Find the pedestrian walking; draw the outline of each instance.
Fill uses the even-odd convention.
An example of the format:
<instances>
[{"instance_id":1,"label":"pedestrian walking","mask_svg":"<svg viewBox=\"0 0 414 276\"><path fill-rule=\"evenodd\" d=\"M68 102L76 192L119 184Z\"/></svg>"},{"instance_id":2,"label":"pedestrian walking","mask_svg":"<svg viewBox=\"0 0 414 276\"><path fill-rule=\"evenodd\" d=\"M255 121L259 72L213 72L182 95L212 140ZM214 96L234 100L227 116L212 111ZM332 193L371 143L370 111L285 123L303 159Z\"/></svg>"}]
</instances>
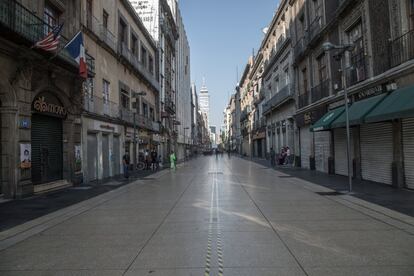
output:
<instances>
[{"instance_id":1,"label":"pedestrian walking","mask_svg":"<svg viewBox=\"0 0 414 276\"><path fill-rule=\"evenodd\" d=\"M170 155L170 165L172 170L176 171L176 156L174 152L172 151Z\"/></svg>"},{"instance_id":2,"label":"pedestrian walking","mask_svg":"<svg viewBox=\"0 0 414 276\"><path fill-rule=\"evenodd\" d=\"M144 153L144 157L145 167L146 170L150 170L150 156L149 151L147 148Z\"/></svg>"},{"instance_id":3,"label":"pedestrian walking","mask_svg":"<svg viewBox=\"0 0 414 276\"><path fill-rule=\"evenodd\" d=\"M157 170L158 168L158 161L157 159L158 155L156 150L154 148L151 153L152 171L153 170Z\"/></svg>"},{"instance_id":4,"label":"pedestrian walking","mask_svg":"<svg viewBox=\"0 0 414 276\"><path fill-rule=\"evenodd\" d=\"M276 154L273 148L274 147L271 147L270 152L270 157L271 165L273 168L276 164L275 163Z\"/></svg>"},{"instance_id":5,"label":"pedestrian walking","mask_svg":"<svg viewBox=\"0 0 414 276\"><path fill-rule=\"evenodd\" d=\"M128 154L126 153L125 153L122 159L123 165L123 170L124 176L127 180L129 177L129 170L130 158Z\"/></svg>"},{"instance_id":6,"label":"pedestrian walking","mask_svg":"<svg viewBox=\"0 0 414 276\"><path fill-rule=\"evenodd\" d=\"M286 150L286 156L285 165L289 165L290 164L290 160L291 152L289 147L287 145Z\"/></svg>"}]
</instances>

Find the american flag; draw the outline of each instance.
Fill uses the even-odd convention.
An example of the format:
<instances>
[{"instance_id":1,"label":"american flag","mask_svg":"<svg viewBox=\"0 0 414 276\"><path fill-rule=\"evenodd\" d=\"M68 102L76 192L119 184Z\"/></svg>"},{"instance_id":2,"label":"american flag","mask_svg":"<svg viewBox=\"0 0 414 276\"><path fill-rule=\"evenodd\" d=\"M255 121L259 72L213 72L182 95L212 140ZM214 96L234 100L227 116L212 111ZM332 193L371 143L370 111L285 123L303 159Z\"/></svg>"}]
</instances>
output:
<instances>
[{"instance_id":1,"label":"american flag","mask_svg":"<svg viewBox=\"0 0 414 276\"><path fill-rule=\"evenodd\" d=\"M39 41L35 43L36 44L32 47L43 49L44 51L53 52L57 50L59 45L60 34L62 30L63 24L61 24L56 26L48 33L46 37Z\"/></svg>"}]
</instances>

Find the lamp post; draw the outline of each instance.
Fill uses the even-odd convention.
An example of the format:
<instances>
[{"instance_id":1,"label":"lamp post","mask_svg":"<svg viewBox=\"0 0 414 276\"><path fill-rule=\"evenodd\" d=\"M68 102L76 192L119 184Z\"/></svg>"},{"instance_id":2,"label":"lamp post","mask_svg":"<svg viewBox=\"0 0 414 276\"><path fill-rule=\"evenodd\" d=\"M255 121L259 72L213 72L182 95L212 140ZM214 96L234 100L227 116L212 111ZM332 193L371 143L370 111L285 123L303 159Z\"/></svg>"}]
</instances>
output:
<instances>
[{"instance_id":1,"label":"lamp post","mask_svg":"<svg viewBox=\"0 0 414 276\"><path fill-rule=\"evenodd\" d=\"M133 96L137 101L136 100L135 112L133 112L133 124L134 130L133 147L134 159L133 157L134 167L134 171L137 165L137 150L139 150L139 147L137 134L136 115L138 111L138 107L139 103L138 99L142 96L146 96L146 92L135 92L133 95Z\"/></svg>"},{"instance_id":2,"label":"lamp post","mask_svg":"<svg viewBox=\"0 0 414 276\"><path fill-rule=\"evenodd\" d=\"M348 104L348 93L347 89L346 68L347 70L345 63L344 54L351 51L355 48L354 44L335 45L329 42L325 42L322 46L323 50L327 52L333 50L338 50L338 53L336 54L336 58L341 61L341 67L343 79L343 85L345 105L346 126L347 144L347 153L348 173L348 177L349 193L353 192L352 191L352 180L351 165L352 167L350 151L351 147L350 138L349 113Z\"/></svg>"}]
</instances>

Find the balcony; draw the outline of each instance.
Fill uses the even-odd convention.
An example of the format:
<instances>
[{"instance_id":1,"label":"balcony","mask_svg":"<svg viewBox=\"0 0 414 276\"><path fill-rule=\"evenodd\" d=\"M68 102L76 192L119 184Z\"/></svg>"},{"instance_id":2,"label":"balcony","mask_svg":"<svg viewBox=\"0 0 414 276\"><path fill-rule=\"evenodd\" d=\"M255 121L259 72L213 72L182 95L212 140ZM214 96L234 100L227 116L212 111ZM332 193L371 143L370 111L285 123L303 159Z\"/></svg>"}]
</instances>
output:
<instances>
[{"instance_id":1,"label":"balcony","mask_svg":"<svg viewBox=\"0 0 414 276\"><path fill-rule=\"evenodd\" d=\"M303 94L299 95L298 100L298 105L299 109L309 105L309 92L307 91Z\"/></svg>"},{"instance_id":2,"label":"balcony","mask_svg":"<svg viewBox=\"0 0 414 276\"><path fill-rule=\"evenodd\" d=\"M310 29L309 36L309 40L311 41L316 37L318 36L322 29L323 25L323 17L321 16L317 16L310 24L310 26L309 31Z\"/></svg>"},{"instance_id":3,"label":"balcony","mask_svg":"<svg viewBox=\"0 0 414 276\"><path fill-rule=\"evenodd\" d=\"M175 104L171 98L166 96L165 99L164 105L165 109L168 113L172 115L175 114L176 110Z\"/></svg>"},{"instance_id":4,"label":"balcony","mask_svg":"<svg viewBox=\"0 0 414 276\"><path fill-rule=\"evenodd\" d=\"M134 124L134 111L123 107L116 103L94 96L84 95L84 109L87 113L102 116L108 117L115 120L120 120L129 124L132 125ZM135 115L135 123L137 127L159 132L160 127L158 122L155 122L151 119L146 116L142 115Z\"/></svg>"},{"instance_id":5,"label":"balcony","mask_svg":"<svg viewBox=\"0 0 414 276\"><path fill-rule=\"evenodd\" d=\"M87 14L86 27L99 38L99 40L103 42L115 52L116 52L116 48L117 42L115 36L95 17L89 14Z\"/></svg>"},{"instance_id":6,"label":"balcony","mask_svg":"<svg viewBox=\"0 0 414 276\"><path fill-rule=\"evenodd\" d=\"M330 94L330 88L329 83L330 85L330 81L329 79L322 82L318 85L312 88L311 89L311 102L314 103L320 100L329 96Z\"/></svg>"},{"instance_id":7,"label":"balcony","mask_svg":"<svg viewBox=\"0 0 414 276\"><path fill-rule=\"evenodd\" d=\"M159 91L159 84L156 80L155 74L151 73L148 68L143 65L139 60L136 53L135 55L128 47L125 43L120 43L119 46L119 54L136 70L158 91Z\"/></svg>"},{"instance_id":8,"label":"balcony","mask_svg":"<svg viewBox=\"0 0 414 276\"><path fill-rule=\"evenodd\" d=\"M397 38L390 42L389 53L390 60L390 64L391 68L399 65L405 62L414 58L414 30L412 30Z\"/></svg>"},{"instance_id":9,"label":"balcony","mask_svg":"<svg viewBox=\"0 0 414 276\"><path fill-rule=\"evenodd\" d=\"M302 57L305 52L308 42L308 40L307 35L305 35L298 39L298 40L295 46L294 47L294 52L293 50L294 56L294 61L296 62Z\"/></svg>"},{"instance_id":10,"label":"balcony","mask_svg":"<svg viewBox=\"0 0 414 276\"><path fill-rule=\"evenodd\" d=\"M49 25L29 10L15 0L0 0L0 32L2 36L13 40L17 43L29 47L33 46L37 42L44 38L53 27ZM64 48L68 41L66 37L60 36L60 41L57 52L57 57L69 64L77 68L78 66L76 62L68 53ZM49 55L52 56L51 52Z\"/></svg>"},{"instance_id":11,"label":"balcony","mask_svg":"<svg viewBox=\"0 0 414 276\"><path fill-rule=\"evenodd\" d=\"M288 101L293 99L293 92L289 85L287 85L281 89L269 100L265 103L263 113L264 115L275 109L284 103Z\"/></svg>"},{"instance_id":12,"label":"balcony","mask_svg":"<svg viewBox=\"0 0 414 276\"><path fill-rule=\"evenodd\" d=\"M84 97L84 109L87 113L108 117L115 119L119 119L120 117L119 109L119 105L117 104L99 97L86 95Z\"/></svg>"}]
</instances>

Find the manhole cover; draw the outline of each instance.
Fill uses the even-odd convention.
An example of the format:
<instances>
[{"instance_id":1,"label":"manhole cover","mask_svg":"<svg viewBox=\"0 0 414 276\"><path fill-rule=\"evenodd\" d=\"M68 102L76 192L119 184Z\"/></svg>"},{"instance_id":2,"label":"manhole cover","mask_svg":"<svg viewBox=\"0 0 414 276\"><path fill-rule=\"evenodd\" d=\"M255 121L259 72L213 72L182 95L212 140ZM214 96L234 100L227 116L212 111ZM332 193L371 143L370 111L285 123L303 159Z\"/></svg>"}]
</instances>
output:
<instances>
[{"instance_id":1,"label":"manhole cover","mask_svg":"<svg viewBox=\"0 0 414 276\"><path fill-rule=\"evenodd\" d=\"M318 194L322 196L336 196L343 195L342 193L338 192L334 191L336 192L315 192Z\"/></svg>"}]
</instances>

